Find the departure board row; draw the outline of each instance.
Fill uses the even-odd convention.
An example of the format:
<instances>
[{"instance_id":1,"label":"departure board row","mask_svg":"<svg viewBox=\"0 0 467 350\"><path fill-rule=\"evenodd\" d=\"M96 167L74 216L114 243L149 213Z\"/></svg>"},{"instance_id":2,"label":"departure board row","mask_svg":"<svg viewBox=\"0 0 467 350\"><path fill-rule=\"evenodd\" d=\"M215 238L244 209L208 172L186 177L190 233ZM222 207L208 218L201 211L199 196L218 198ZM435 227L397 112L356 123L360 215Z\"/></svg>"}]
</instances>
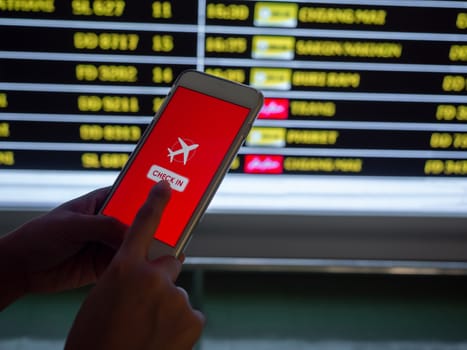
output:
<instances>
[{"instance_id":1,"label":"departure board row","mask_svg":"<svg viewBox=\"0 0 467 350\"><path fill-rule=\"evenodd\" d=\"M177 0L133 2L122 0L73 0L66 2L51 0L0 0L0 169L120 170L178 75L184 70L195 69L262 89L266 99L257 121L231 167L231 173L247 174L352 175L377 176L467 176L467 4L463 1L379 1L373 0L351 1L332 0L308 1L261 1Z\"/></svg>"},{"instance_id":2,"label":"departure board row","mask_svg":"<svg viewBox=\"0 0 467 350\"><path fill-rule=\"evenodd\" d=\"M239 0L235 1L203 0L181 1L177 0L147 1L140 3L124 0L72 0L68 2L61 2L53 0L1 0L0 9L5 16L20 18L30 17L42 19L79 20L140 23L189 24L199 25L201 17L206 25L258 27L305 28L321 28L356 29L393 31L434 32L447 33L464 30L467 26L467 17L465 13L465 5L460 1L445 1L444 5L436 1L399 0L389 1L341 1L337 0L303 1L267 1Z\"/></svg>"}]
</instances>

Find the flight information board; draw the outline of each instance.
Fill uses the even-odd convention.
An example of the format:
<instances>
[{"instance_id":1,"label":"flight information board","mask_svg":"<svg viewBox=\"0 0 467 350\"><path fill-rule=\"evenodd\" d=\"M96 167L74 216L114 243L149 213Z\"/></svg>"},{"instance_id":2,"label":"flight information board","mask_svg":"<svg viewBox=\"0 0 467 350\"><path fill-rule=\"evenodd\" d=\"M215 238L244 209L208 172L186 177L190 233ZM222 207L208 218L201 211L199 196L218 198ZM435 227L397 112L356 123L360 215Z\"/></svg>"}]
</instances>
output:
<instances>
[{"instance_id":1,"label":"flight information board","mask_svg":"<svg viewBox=\"0 0 467 350\"><path fill-rule=\"evenodd\" d=\"M78 0L0 0L0 169L97 170L120 170L179 73L187 69L195 69L254 86L264 92L266 100L259 118L231 168L232 173L265 174L396 176L467 176L467 4L463 1L345 1L255 1L187 0L174 1Z\"/></svg>"}]
</instances>

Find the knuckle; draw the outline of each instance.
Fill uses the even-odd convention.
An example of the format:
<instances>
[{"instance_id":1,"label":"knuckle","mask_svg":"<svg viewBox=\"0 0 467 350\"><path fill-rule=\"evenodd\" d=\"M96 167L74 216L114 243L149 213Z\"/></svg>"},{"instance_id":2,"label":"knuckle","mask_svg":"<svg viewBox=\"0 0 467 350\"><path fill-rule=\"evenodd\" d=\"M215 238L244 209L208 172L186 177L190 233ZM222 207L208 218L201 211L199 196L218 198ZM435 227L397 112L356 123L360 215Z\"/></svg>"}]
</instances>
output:
<instances>
[{"instance_id":1,"label":"knuckle","mask_svg":"<svg viewBox=\"0 0 467 350\"><path fill-rule=\"evenodd\" d=\"M185 318L184 332L186 336L190 338L194 341L196 341L201 335L203 331L205 323L203 318L199 317L197 313L194 310L190 315L190 316Z\"/></svg>"},{"instance_id":2,"label":"knuckle","mask_svg":"<svg viewBox=\"0 0 467 350\"><path fill-rule=\"evenodd\" d=\"M166 303L166 300L172 298L173 283L167 276L157 273L152 270L148 269L148 273L146 277L147 283L147 287L153 295L156 295L158 300L162 303ZM174 301L170 300L171 304Z\"/></svg>"},{"instance_id":3,"label":"knuckle","mask_svg":"<svg viewBox=\"0 0 467 350\"><path fill-rule=\"evenodd\" d=\"M205 324L205 319L200 312L196 312L194 313L193 326L193 331L197 334L201 334L204 328Z\"/></svg>"},{"instance_id":4,"label":"knuckle","mask_svg":"<svg viewBox=\"0 0 467 350\"><path fill-rule=\"evenodd\" d=\"M120 279L121 278L127 274L127 270L128 268L124 258L120 255L122 254L117 254L112 261L110 265L108 270L109 272L112 276L114 278Z\"/></svg>"},{"instance_id":5,"label":"knuckle","mask_svg":"<svg viewBox=\"0 0 467 350\"><path fill-rule=\"evenodd\" d=\"M176 287L173 293L173 301L175 307L176 305L177 309L179 309L183 310L184 309L188 309L190 306L189 302L188 295L185 290L182 289L178 287Z\"/></svg>"},{"instance_id":6,"label":"knuckle","mask_svg":"<svg viewBox=\"0 0 467 350\"><path fill-rule=\"evenodd\" d=\"M178 287L177 286L176 291L173 295L172 305L176 308L180 320L184 320L186 331L192 332L195 334L200 334L203 328L205 323L203 314L198 311L193 309L191 305L186 291Z\"/></svg>"},{"instance_id":7,"label":"knuckle","mask_svg":"<svg viewBox=\"0 0 467 350\"><path fill-rule=\"evenodd\" d=\"M187 292L183 287L178 286L176 287L180 294L184 296L184 298L188 300L189 298L189 296Z\"/></svg>"}]
</instances>

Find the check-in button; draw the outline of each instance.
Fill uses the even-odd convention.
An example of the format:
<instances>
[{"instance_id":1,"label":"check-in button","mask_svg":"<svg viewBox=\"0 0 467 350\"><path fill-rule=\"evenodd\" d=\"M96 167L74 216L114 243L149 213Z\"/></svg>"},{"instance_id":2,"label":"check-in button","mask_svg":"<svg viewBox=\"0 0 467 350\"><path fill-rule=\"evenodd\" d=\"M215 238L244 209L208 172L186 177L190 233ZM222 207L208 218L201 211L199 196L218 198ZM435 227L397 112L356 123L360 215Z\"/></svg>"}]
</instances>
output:
<instances>
[{"instance_id":1,"label":"check-in button","mask_svg":"<svg viewBox=\"0 0 467 350\"><path fill-rule=\"evenodd\" d=\"M148 178L156 182L164 180L170 184L171 188L177 191L182 192L184 191L189 181L189 179L169 170L157 165L152 165L147 175Z\"/></svg>"}]
</instances>

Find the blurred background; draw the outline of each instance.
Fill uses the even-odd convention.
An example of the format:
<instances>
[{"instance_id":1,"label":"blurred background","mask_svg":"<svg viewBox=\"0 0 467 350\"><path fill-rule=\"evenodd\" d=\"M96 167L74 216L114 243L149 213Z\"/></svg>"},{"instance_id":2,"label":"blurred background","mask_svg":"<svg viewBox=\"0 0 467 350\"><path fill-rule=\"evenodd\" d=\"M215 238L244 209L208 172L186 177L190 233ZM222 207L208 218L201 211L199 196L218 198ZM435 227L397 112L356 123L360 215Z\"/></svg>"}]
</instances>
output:
<instances>
[{"instance_id":1,"label":"blurred background","mask_svg":"<svg viewBox=\"0 0 467 350\"><path fill-rule=\"evenodd\" d=\"M6 234L22 223L70 199L94 189L112 184L179 73L192 68L256 87L265 94L265 105L196 232L187 252L188 259L179 283L189 291L193 302L209 319L198 349L467 349L466 317L467 228L467 98L467 6L464 1L406 0L333 0L301 1L165 0L140 3L123 0L13 1L0 2L0 234ZM68 329L89 288L54 295L32 295L21 300L0 313L0 349L61 349Z\"/></svg>"},{"instance_id":2,"label":"blurred background","mask_svg":"<svg viewBox=\"0 0 467 350\"><path fill-rule=\"evenodd\" d=\"M209 271L188 271L181 276L180 284L185 287L192 297L192 302L204 312L207 318L206 327L198 349L410 349L467 349L467 338L465 327L467 320L467 284L464 277L371 275L361 274L273 273ZM56 295L26 297L2 312L0 319L1 330L0 349L61 349L73 319L88 290L84 289Z\"/></svg>"}]
</instances>

